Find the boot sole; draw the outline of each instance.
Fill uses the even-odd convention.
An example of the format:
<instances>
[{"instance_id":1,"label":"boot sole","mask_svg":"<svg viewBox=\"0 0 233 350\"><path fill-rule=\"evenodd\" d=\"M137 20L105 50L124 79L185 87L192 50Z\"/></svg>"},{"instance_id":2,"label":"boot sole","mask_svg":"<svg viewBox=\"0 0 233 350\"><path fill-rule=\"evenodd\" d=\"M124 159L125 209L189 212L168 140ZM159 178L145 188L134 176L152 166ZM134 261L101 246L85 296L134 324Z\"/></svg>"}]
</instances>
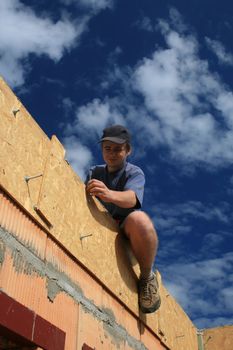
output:
<instances>
[{"instance_id":1,"label":"boot sole","mask_svg":"<svg viewBox=\"0 0 233 350\"><path fill-rule=\"evenodd\" d=\"M140 311L141 309L142 313L146 313L147 314L152 313L158 310L161 304L161 299L159 299L157 303L152 307L148 308L143 308L145 307L140 306Z\"/></svg>"}]
</instances>

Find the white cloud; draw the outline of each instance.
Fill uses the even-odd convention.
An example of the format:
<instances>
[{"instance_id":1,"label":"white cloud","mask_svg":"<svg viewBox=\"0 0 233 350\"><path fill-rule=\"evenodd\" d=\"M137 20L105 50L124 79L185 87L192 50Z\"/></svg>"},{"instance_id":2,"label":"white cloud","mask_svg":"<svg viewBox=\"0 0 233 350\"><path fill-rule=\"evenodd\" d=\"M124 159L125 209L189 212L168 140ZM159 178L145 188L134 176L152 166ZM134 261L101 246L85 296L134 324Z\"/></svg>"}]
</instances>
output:
<instances>
[{"instance_id":1,"label":"white cloud","mask_svg":"<svg viewBox=\"0 0 233 350\"><path fill-rule=\"evenodd\" d=\"M124 121L122 117L114 108L114 106L109 104L108 100L107 98L105 102L101 102L99 99L95 99L86 105L81 107L77 109L75 118L71 124L67 124L65 130L65 137L64 142L70 144L70 139L72 146L67 148L67 157L79 175L83 178L82 174L86 172L87 168L91 165L92 156L91 158L91 152L85 145L90 144L94 141L96 144L100 138L103 130L106 126L113 124L124 124ZM83 148L87 151L88 150L87 158L85 162L81 160L79 156L74 156L75 142L77 142L79 147L76 152L81 152L80 148ZM67 103L66 106L67 109Z\"/></svg>"},{"instance_id":2,"label":"white cloud","mask_svg":"<svg viewBox=\"0 0 233 350\"><path fill-rule=\"evenodd\" d=\"M152 22L150 18L146 16L145 15L142 19L136 22L136 26L137 26L141 29L149 32L153 32L154 30L154 28Z\"/></svg>"},{"instance_id":3,"label":"white cloud","mask_svg":"<svg viewBox=\"0 0 233 350\"><path fill-rule=\"evenodd\" d=\"M66 135L77 135L82 141L87 143L91 140L96 140L97 143L101 135L102 131L107 125L124 123L122 116L115 110L113 106L109 104L108 99L102 103L99 99L94 99L93 101L84 106L79 107L76 112L76 115L74 119L71 124L67 124L65 132Z\"/></svg>"},{"instance_id":4,"label":"white cloud","mask_svg":"<svg viewBox=\"0 0 233 350\"><path fill-rule=\"evenodd\" d=\"M155 224L161 243L158 253L158 262L168 259L170 261L174 261L174 259L178 259L184 263L185 259L192 258L186 255L188 250L192 251L192 256L201 258L204 257L213 257L220 252L223 247L228 247L231 243L231 233L229 228L232 224L232 219L231 208L226 202L218 203L218 206L209 204L207 205L197 201L189 201L185 203L161 204L157 202L156 206L151 208L152 212L151 216ZM189 246L189 239L191 235L192 239L194 234L197 241L197 244L190 249ZM226 225L226 231L215 229L214 233L212 232L213 226L216 227L216 223L223 226Z\"/></svg>"},{"instance_id":5,"label":"white cloud","mask_svg":"<svg viewBox=\"0 0 233 350\"><path fill-rule=\"evenodd\" d=\"M166 145L170 151L171 157L179 162L208 164L214 166L227 164L233 161L233 146L232 142L233 132L233 105L232 93L220 80L216 74L210 72L207 61L200 59L198 51L198 43L194 36L181 33L177 29L172 29L168 22L160 21L158 26L166 41L167 47L156 50L151 58L144 58L137 66L134 73L132 86L144 97L144 105L147 111L149 123L144 125L145 139L150 141L150 147L157 147L158 143ZM153 137L146 138L146 134L152 136L151 127L153 123L157 130Z\"/></svg>"},{"instance_id":6,"label":"white cloud","mask_svg":"<svg viewBox=\"0 0 233 350\"><path fill-rule=\"evenodd\" d=\"M227 190L226 190L229 195L232 196L233 194L233 176L231 176L229 180L229 183L227 185Z\"/></svg>"},{"instance_id":7,"label":"white cloud","mask_svg":"<svg viewBox=\"0 0 233 350\"><path fill-rule=\"evenodd\" d=\"M21 63L19 59L11 56L7 53L1 54L3 53L0 53L0 75L12 86L18 86L24 83L24 76L28 68L26 67L23 68ZM1 52L1 48L0 51Z\"/></svg>"},{"instance_id":8,"label":"white cloud","mask_svg":"<svg viewBox=\"0 0 233 350\"><path fill-rule=\"evenodd\" d=\"M69 46L73 41L76 35L74 27L65 21L59 21L54 23L48 18L38 18L33 11L16 0L11 0L9 1L3 0L0 5L1 13L1 50L5 49L14 55L14 54L18 57L23 57L28 53L37 51L39 55L45 53L52 59L57 60L61 58L64 48ZM67 41L67 45L64 45L65 41Z\"/></svg>"},{"instance_id":9,"label":"white cloud","mask_svg":"<svg viewBox=\"0 0 233 350\"><path fill-rule=\"evenodd\" d=\"M227 237L227 233L220 232L222 233L207 233L203 238L202 248L203 252L210 251L214 251L212 250L220 246L224 241Z\"/></svg>"},{"instance_id":10,"label":"white cloud","mask_svg":"<svg viewBox=\"0 0 233 350\"><path fill-rule=\"evenodd\" d=\"M228 204L223 202L218 204L218 206L208 205L208 206L198 201L189 201L185 203L179 203L170 205L168 204L157 204L153 209L155 214L154 219L155 223L164 235L173 235L174 231L179 234L189 233L191 228L190 220L195 220L214 221L218 221L222 223L230 223L232 220L231 210Z\"/></svg>"},{"instance_id":11,"label":"white cloud","mask_svg":"<svg viewBox=\"0 0 233 350\"><path fill-rule=\"evenodd\" d=\"M181 33L183 33L187 31L187 27L185 23L184 24L184 19L177 9L173 7L171 7L170 10L170 16L171 24Z\"/></svg>"},{"instance_id":12,"label":"white cloud","mask_svg":"<svg viewBox=\"0 0 233 350\"><path fill-rule=\"evenodd\" d=\"M183 24L181 15L174 9L172 9L170 22L161 20L157 26L166 41L166 47L156 49L151 57L144 57L134 68L128 67L121 69L115 65L113 72L101 85L110 88L111 84L121 84L122 92L114 98L108 100L109 108L114 107L115 112L120 115L123 109L125 122L133 131L140 130L135 137L142 147L157 148L162 145L166 147L169 152L170 160L192 166L207 166L216 167L228 165L233 162L233 94L215 73L211 72L207 61L200 58L198 43L194 35L188 33L188 28ZM141 96L144 100L139 100L137 96ZM100 106L96 105L98 111Z\"/></svg>"},{"instance_id":13,"label":"white cloud","mask_svg":"<svg viewBox=\"0 0 233 350\"><path fill-rule=\"evenodd\" d=\"M79 0L81 4L83 4L85 6L91 7L95 9L96 10L104 9L107 8L111 8L113 5L113 0Z\"/></svg>"},{"instance_id":14,"label":"white cloud","mask_svg":"<svg viewBox=\"0 0 233 350\"><path fill-rule=\"evenodd\" d=\"M207 37L205 39L208 47L217 57L220 63L228 65L233 65L233 56L231 53L227 52L223 44L220 42L216 40L213 40Z\"/></svg>"},{"instance_id":15,"label":"white cloud","mask_svg":"<svg viewBox=\"0 0 233 350\"><path fill-rule=\"evenodd\" d=\"M80 5L85 6L83 7L91 8L96 11L98 11L107 8L112 8L114 1L115 0L59 0L63 3L67 5L73 4Z\"/></svg>"},{"instance_id":16,"label":"white cloud","mask_svg":"<svg viewBox=\"0 0 233 350\"><path fill-rule=\"evenodd\" d=\"M232 132L233 126L233 93L229 91L224 91L220 92L216 99L216 103L215 107L221 112L225 120L226 125ZM228 135L230 136L230 132Z\"/></svg>"},{"instance_id":17,"label":"white cloud","mask_svg":"<svg viewBox=\"0 0 233 350\"><path fill-rule=\"evenodd\" d=\"M184 263L174 263L169 266L165 266L162 270L165 284L173 296L177 299L188 314L192 316L198 328L203 328L208 324L209 328L211 325L211 320L215 320L219 313L224 317L224 323L232 319L232 295L233 291L231 285L230 287L228 277L233 268L233 253L229 253L219 258L206 260L183 264ZM208 323L205 323L205 319L207 319ZM198 319L194 319L198 316Z\"/></svg>"},{"instance_id":18,"label":"white cloud","mask_svg":"<svg viewBox=\"0 0 233 350\"><path fill-rule=\"evenodd\" d=\"M25 73L29 66L28 61L26 67L23 63L30 53L38 56L42 55L46 55L55 62L59 60L67 49L71 48L75 41L82 33L86 24L84 20L75 26L66 19L59 20L55 24L49 17L38 17L33 10L26 6L18 0L1 0L0 5L0 72L10 84L15 86L23 84Z\"/></svg>"},{"instance_id":19,"label":"white cloud","mask_svg":"<svg viewBox=\"0 0 233 350\"><path fill-rule=\"evenodd\" d=\"M63 13L61 19L55 22L47 15L40 16L35 13L31 7L25 5L19 0L0 0L0 73L7 81L12 86L19 86L23 84L25 79L26 74L30 68L29 54L33 54L37 56L45 55L55 62L59 61L63 56L66 51L71 49L74 45L78 45L78 41L83 33L87 28L88 22L91 17L99 11L111 5L111 0L102 0L97 1L91 0L80 0L77 4L87 5L87 14L73 21L69 20ZM62 1L66 4L70 1Z\"/></svg>"},{"instance_id":20,"label":"white cloud","mask_svg":"<svg viewBox=\"0 0 233 350\"><path fill-rule=\"evenodd\" d=\"M63 142L66 150L67 158L72 167L77 173L83 181L85 180L87 172L91 162L92 162L92 155L89 149L79 142L77 138L71 136L63 139Z\"/></svg>"},{"instance_id":21,"label":"white cloud","mask_svg":"<svg viewBox=\"0 0 233 350\"><path fill-rule=\"evenodd\" d=\"M231 286L227 286L229 287L224 288L221 290L221 294L223 299L223 303L224 303L226 308L230 307L229 311L233 312L233 302L232 304L233 296L233 287Z\"/></svg>"},{"instance_id":22,"label":"white cloud","mask_svg":"<svg viewBox=\"0 0 233 350\"><path fill-rule=\"evenodd\" d=\"M72 125L75 129L79 130L80 126L82 129L82 133L85 132L87 133L87 137L94 132L96 136L100 134L105 126L108 124L120 123L123 122L122 117L117 113L112 108L108 102L102 102L98 99L94 99L91 103L89 103L85 106L80 107L77 111L75 123Z\"/></svg>"}]
</instances>

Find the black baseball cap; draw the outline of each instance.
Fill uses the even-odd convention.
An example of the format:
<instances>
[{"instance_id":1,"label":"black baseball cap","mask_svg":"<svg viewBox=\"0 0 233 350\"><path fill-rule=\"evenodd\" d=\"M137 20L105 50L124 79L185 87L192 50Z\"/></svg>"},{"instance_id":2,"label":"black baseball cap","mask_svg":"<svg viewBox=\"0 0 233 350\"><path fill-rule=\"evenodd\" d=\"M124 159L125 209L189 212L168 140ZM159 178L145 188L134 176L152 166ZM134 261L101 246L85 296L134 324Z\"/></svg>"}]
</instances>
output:
<instances>
[{"instance_id":1,"label":"black baseball cap","mask_svg":"<svg viewBox=\"0 0 233 350\"><path fill-rule=\"evenodd\" d=\"M101 140L98 142L109 141L119 144L128 143L130 144L131 140L131 136L128 130L128 129L121 125L115 125L108 127L103 130L103 134Z\"/></svg>"}]
</instances>

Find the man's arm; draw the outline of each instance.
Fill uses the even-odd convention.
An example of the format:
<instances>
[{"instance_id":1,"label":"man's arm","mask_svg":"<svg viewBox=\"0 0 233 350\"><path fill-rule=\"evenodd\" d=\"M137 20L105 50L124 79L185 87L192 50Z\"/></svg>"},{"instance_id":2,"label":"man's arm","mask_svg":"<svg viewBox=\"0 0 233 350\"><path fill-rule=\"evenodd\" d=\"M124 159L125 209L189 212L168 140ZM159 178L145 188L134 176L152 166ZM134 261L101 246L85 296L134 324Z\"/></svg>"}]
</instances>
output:
<instances>
[{"instance_id":1,"label":"man's arm","mask_svg":"<svg viewBox=\"0 0 233 350\"><path fill-rule=\"evenodd\" d=\"M96 179L91 179L87 184L87 191L90 195L99 197L99 198L105 202L113 203L119 207L124 208L133 208L136 206L137 202L137 198L135 193L133 190L119 191L114 191L109 189L103 182Z\"/></svg>"}]
</instances>

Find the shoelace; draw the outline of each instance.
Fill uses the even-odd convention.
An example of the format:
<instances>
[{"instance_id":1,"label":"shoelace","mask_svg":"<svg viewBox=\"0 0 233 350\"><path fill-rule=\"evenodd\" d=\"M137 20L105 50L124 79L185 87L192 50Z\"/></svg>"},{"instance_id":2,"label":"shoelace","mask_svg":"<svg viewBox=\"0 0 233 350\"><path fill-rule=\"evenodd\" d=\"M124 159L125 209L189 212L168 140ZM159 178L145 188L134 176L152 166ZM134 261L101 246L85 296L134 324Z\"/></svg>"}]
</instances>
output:
<instances>
[{"instance_id":1,"label":"shoelace","mask_svg":"<svg viewBox=\"0 0 233 350\"><path fill-rule=\"evenodd\" d=\"M151 283L153 280L154 279L147 281L141 281L141 288L143 296L143 299L146 299L152 301L153 296L151 295L156 294L156 291L152 283Z\"/></svg>"}]
</instances>

